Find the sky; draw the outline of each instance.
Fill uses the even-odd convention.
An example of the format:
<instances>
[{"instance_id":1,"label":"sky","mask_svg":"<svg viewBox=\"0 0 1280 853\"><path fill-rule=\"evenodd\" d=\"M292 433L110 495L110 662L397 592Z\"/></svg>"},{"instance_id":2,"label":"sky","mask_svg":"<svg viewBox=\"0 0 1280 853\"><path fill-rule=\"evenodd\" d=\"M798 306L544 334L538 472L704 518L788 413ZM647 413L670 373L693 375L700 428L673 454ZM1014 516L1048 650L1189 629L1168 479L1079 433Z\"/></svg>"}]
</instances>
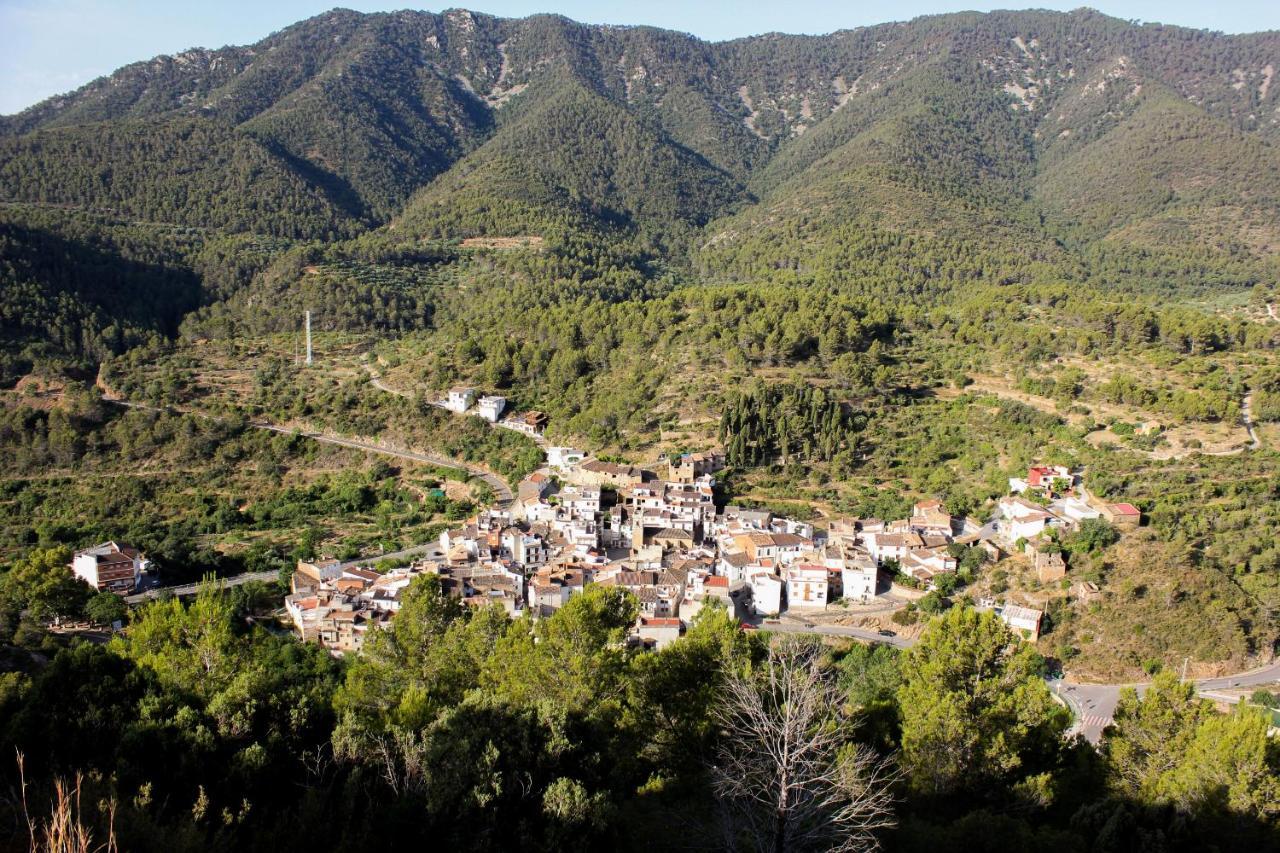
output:
<instances>
[{"instance_id":1,"label":"sky","mask_svg":"<svg viewBox=\"0 0 1280 853\"><path fill-rule=\"evenodd\" d=\"M69 91L126 64L195 47L211 48L252 43L292 23L339 6L370 12L404 8L408 4L375 0L143 0L0 0L0 114L11 114L48 97ZM965 9L1024 8L1016 2L976 3L969 0L900 0L895 3L818 0L635 0L455 0L457 6L510 18L551 11L586 23L643 24L688 32L708 40L723 40L768 32L819 33ZM1247 0L1215 2L1200 0L1078 0L1027 0L1026 6L1066 10L1087 4L1115 17L1236 33L1280 29L1280 0Z\"/></svg>"}]
</instances>

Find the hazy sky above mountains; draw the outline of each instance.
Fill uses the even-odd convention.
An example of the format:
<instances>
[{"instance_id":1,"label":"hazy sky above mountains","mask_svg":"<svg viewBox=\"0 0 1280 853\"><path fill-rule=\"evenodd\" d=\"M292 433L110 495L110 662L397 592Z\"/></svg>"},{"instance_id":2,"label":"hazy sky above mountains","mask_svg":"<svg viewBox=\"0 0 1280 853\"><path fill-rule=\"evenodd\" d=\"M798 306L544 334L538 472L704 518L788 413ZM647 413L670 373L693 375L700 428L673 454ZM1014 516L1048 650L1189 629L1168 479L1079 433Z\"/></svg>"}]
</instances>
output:
<instances>
[{"instance_id":1,"label":"hazy sky above mountains","mask_svg":"<svg viewBox=\"0 0 1280 853\"><path fill-rule=\"evenodd\" d=\"M411 4L371 0L223 0L193 4L159 0L0 0L0 114L11 114L52 95L67 92L125 64L197 46L215 48L230 44L250 44L285 26L337 6L372 11L404 8ZM753 2L749 0L650 0L642 3L616 0L460 0L455 5L505 17L519 17L540 12L555 12L586 23L644 24L688 32L713 41L769 32L819 33L964 9L1022 8L1017 2L976 3L963 0L903 0L894 4L813 0ZM1280 3L1276 0L1206 3L1192 0L1099 0L1093 3L1037 0L1027 6L1065 10L1088 4L1117 17L1238 33L1280 28Z\"/></svg>"}]
</instances>

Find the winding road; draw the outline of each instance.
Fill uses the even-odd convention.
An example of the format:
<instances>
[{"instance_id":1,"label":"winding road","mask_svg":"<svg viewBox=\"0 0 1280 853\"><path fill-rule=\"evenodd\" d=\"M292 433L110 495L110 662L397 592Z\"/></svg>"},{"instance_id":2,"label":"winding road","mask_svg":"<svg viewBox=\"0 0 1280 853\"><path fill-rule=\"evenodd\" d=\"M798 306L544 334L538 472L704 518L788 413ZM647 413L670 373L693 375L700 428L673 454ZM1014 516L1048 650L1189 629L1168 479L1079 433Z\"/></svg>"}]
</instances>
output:
<instances>
[{"instance_id":1,"label":"winding road","mask_svg":"<svg viewBox=\"0 0 1280 853\"><path fill-rule=\"evenodd\" d=\"M387 385L373 367L366 364L365 369L369 376L370 384L377 390L396 396L408 399L415 399L417 395ZM485 421L491 426L508 429L525 436L541 447L546 447L547 441L544 436L534 433L526 432L509 417L494 422ZM427 400L428 404L455 414L459 414L446 406L442 400ZM473 413L466 413L462 416L471 416Z\"/></svg>"},{"instance_id":2,"label":"winding road","mask_svg":"<svg viewBox=\"0 0 1280 853\"><path fill-rule=\"evenodd\" d=\"M389 386L384 383L379 375L371 370L369 370L370 380L370 384L376 389L392 395L411 399L413 395L407 392L396 389Z\"/></svg>"},{"instance_id":3,"label":"winding road","mask_svg":"<svg viewBox=\"0 0 1280 853\"><path fill-rule=\"evenodd\" d=\"M297 434L315 441L425 464L458 468L483 481L493 489L498 509L508 507L515 497L508 484L498 476L482 468L439 454L417 452L313 431L300 431L264 422L253 422L252 427L283 434ZM1130 686L1142 692L1147 684L1090 684L1059 680L1048 680L1050 688L1072 711L1077 722L1071 731L1081 733L1092 743L1097 744L1105 727L1110 724L1122 689ZM842 637L906 649L914 645L915 640L850 626L822 625L789 619L759 625L759 629L774 632ZM1199 693L1280 682L1280 661L1263 667L1241 674L1195 681ZM176 595L194 594L198 583L150 590L127 598L130 603L140 603L166 592ZM439 547L431 544L344 564L352 565L427 553ZM229 586L277 577L275 572L257 572L221 579ZM102 401L116 405L154 411L169 411L160 407L104 396ZM1260 445L1250 418L1250 398L1246 396L1242 410L1242 419L1256 449ZM402 396L410 396L386 385L374 374L370 382L381 391ZM198 416L212 417L196 411L185 411Z\"/></svg>"},{"instance_id":4,"label":"winding road","mask_svg":"<svg viewBox=\"0 0 1280 853\"><path fill-rule=\"evenodd\" d=\"M413 462L461 469L490 486L496 499L493 505L499 509L507 507L515 499L511 489L503 479L485 469L439 454L417 452L354 440L316 431L300 431L264 422L251 422L253 428L289 435L295 434L319 442L392 457ZM126 597L127 603L138 604L155 599L165 593L178 596L192 595L198 590L199 582L157 587ZM344 567L423 554L439 548L432 543L372 557L343 563ZM208 414L192 410L165 408L104 395L103 402L123 407L156 412L178 411L200 417L213 418ZM271 580L277 577L277 572L251 572L220 579L227 586L236 586L255 581Z\"/></svg>"},{"instance_id":5,"label":"winding road","mask_svg":"<svg viewBox=\"0 0 1280 853\"><path fill-rule=\"evenodd\" d=\"M514 500L514 494L505 480L484 468L441 454L412 451L406 449L351 439L319 431L305 431L264 422L251 422L251 427L287 435L295 434L319 442L393 457L413 462L460 469L465 471L471 476L483 481L492 488L496 497L494 506L500 509L509 505ZM105 396L102 402L125 407L158 412L177 412L208 418L213 416L193 410L172 409Z\"/></svg>"},{"instance_id":6,"label":"winding road","mask_svg":"<svg viewBox=\"0 0 1280 853\"><path fill-rule=\"evenodd\" d=\"M1145 691L1148 683L1118 684L1089 684L1064 681L1049 681L1050 686L1071 708L1077 719L1076 729L1095 745L1099 742L1103 729L1111 723L1120 693L1124 688L1133 688L1140 694ZM1280 661L1243 673L1194 681L1197 693L1203 696L1215 691L1264 685L1280 681Z\"/></svg>"},{"instance_id":7,"label":"winding road","mask_svg":"<svg viewBox=\"0 0 1280 853\"><path fill-rule=\"evenodd\" d=\"M449 467L465 470L470 476L482 480L493 489L496 499L493 505L500 510L510 505L514 498L511 488L502 478L483 468L440 454L419 452L340 437L326 433L310 431L299 431L267 423L252 423L254 427L283 434L295 434L323 443L390 456L405 460L438 466Z\"/></svg>"}]
</instances>

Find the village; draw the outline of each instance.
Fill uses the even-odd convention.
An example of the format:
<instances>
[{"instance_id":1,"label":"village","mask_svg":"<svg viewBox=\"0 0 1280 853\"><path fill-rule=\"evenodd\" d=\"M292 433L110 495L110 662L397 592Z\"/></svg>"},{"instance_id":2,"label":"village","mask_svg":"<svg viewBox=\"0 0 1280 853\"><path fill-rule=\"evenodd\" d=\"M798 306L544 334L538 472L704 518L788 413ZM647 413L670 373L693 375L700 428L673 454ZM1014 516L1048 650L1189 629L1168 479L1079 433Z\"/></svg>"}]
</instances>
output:
<instances>
[{"instance_id":1,"label":"village","mask_svg":"<svg viewBox=\"0 0 1280 853\"><path fill-rule=\"evenodd\" d=\"M634 594L641 610L629 641L645 648L660 648L680 637L703 606L717 601L748 629L777 627L785 620L811 628L825 616L892 616L934 590L954 591L963 555L975 549L984 563L1015 557L1026 563L1037 584L1067 586L1067 567L1057 538L1096 518L1121 531L1139 526L1142 514L1132 504L1098 502L1083 484L1083 473L1063 466L1035 465L1014 479L987 521L949 514L940 499L919 500L904 519L830 518L813 523L746 506L716 504L716 477L727 465L721 450L665 456L648 468L599 459L573 447L549 446L542 435L548 418L540 412L505 413L506 399L456 387L434 405L529 435L545 449L544 465L519 483L511 500L502 500L440 535L434 546L414 549L423 556L391 569L329 559L298 561L283 607L288 621L303 641L318 643L335 654L360 651L371 629L387 626L401 607L401 596L418 575L438 576L442 591L473 608L498 604L512 617L546 618L593 583L623 588ZM126 545L107 542L76 553L69 568L92 588L128 596L145 586L150 565L144 554ZM984 595L974 605L994 612L1022 637L1035 641L1041 632L1044 610L1007 596ZM1086 602L1100 594L1095 584L1080 580L1070 586L1073 597ZM885 638L896 633L879 620L863 620Z\"/></svg>"},{"instance_id":2,"label":"village","mask_svg":"<svg viewBox=\"0 0 1280 853\"><path fill-rule=\"evenodd\" d=\"M408 565L384 572L331 559L299 562L284 606L299 636L340 654L360 650L372 629L388 625L400 607L400 596L418 574L436 575L444 592L475 608L498 604L511 616L547 617L593 583L621 587L635 594L641 610L629 640L646 648L659 648L678 638L708 601L719 602L748 628L772 627L782 619L807 621L826 613L893 612L941 585L951 590L961 553L976 547L991 561L1017 554L1029 561L1040 583L1062 583L1068 569L1053 537L1099 518L1120 529L1138 526L1141 513L1132 505L1102 503L1090 497L1079 474L1061 466L1032 466L1024 478L1014 478L989 521L950 515L938 499L918 501L906 519L836 518L819 525L748 507L715 504L716 476L726 465L719 450L670 456L650 468L601 460L575 448L545 445L545 465L519 483L513 501L496 504L440 536L437 549ZM454 388L437 405L540 437L546 417L536 412L502 419L505 399ZM1043 610L988 595L975 604L994 611L1018 634L1033 641L1040 635ZM1082 581L1076 595L1087 597L1098 591Z\"/></svg>"}]
</instances>

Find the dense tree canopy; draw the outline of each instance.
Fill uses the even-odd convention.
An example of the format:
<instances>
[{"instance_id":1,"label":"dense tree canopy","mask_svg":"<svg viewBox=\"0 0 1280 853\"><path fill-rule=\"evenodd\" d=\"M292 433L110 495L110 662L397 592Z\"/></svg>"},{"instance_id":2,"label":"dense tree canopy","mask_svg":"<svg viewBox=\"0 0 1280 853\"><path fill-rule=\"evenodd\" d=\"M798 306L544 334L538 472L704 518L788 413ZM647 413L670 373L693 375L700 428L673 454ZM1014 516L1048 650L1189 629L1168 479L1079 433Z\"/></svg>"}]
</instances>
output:
<instances>
[{"instance_id":1,"label":"dense tree canopy","mask_svg":"<svg viewBox=\"0 0 1280 853\"><path fill-rule=\"evenodd\" d=\"M963 793L981 795L1022 788L1028 796L1037 796L1050 777L1037 775L1050 768L1070 715L1056 703L1039 677L1044 664L1032 647L1020 643L993 613L954 607L932 625L904 660L904 679L898 695L903 714L902 729L903 764L920 793L936 795Z\"/></svg>"}]
</instances>

